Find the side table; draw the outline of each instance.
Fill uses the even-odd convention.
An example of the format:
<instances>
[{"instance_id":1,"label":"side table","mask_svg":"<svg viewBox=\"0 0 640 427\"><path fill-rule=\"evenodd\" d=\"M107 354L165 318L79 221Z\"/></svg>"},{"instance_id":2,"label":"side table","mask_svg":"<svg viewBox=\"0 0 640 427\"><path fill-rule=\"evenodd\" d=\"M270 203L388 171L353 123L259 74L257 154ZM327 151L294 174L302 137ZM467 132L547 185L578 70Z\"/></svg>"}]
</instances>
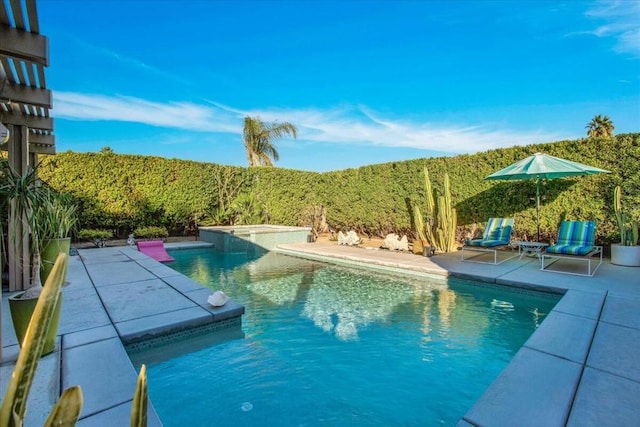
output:
<instances>
[{"instance_id":1,"label":"side table","mask_svg":"<svg viewBox=\"0 0 640 427\"><path fill-rule=\"evenodd\" d=\"M542 251L549 245L548 243L538 242L521 241L517 242L518 248L519 259L526 255L536 255L540 260Z\"/></svg>"}]
</instances>

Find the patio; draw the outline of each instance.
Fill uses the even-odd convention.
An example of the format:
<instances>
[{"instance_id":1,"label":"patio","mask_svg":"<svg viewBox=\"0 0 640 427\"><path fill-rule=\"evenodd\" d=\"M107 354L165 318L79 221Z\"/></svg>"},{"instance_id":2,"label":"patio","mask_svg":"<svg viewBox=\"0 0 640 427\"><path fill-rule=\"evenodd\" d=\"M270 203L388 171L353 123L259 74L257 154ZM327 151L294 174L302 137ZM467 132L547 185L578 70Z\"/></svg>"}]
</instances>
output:
<instances>
[{"instance_id":1,"label":"patio","mask_svg":"<svg viewBox=\"0 0 640 427\"><path fill-rule=\"evenodd\" d=\"M495 382L466 414L458 425L632 425L640 416L640 315L640 281L637 269L612 265L606 260L593 278L541 272L537 258L514 259L499 265L460 262L459 253L446 254L428 258L410 254L329 244L280 244L278 251L294 256L401 273L451 275L504 285L564 293L562 299ZM217 310L207 306L206 298L211 292L188 278L128 247L80 250L80 257L70 257L68 285L65 289L58 347L54 353L42 358L31 394L26 425L41 425L61 390L76 383L82 386L85 402L79 425L127 424L137 374L127 355L124 344L185 329L194 330L222 327L240 328L239 319L245 308L233 303ZM3 361L0 370L0 388L4 391L18 351L4 294L2 304ZM162 425L151 405L148 425ZM166 246L200 245L194 242Z\"/></svg>"}]
</instances>

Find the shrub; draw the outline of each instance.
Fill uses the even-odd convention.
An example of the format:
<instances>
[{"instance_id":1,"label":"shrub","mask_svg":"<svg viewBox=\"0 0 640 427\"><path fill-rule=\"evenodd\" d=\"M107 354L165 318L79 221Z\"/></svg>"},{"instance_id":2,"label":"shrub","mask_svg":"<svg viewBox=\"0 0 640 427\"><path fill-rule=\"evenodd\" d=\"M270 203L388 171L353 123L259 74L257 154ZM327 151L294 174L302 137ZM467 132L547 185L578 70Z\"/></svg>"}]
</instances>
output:
<instances>
[{"instance_id":1,"label":"shrub","mask_svg":"<svg viewBox=\"0 0 640 427\"><path fill-rule=\"evenodd\" d=\"M155 226L148 226L136 228L133 234L137 238L149 239L149 240L157 238L164 238L168 237L168 232L165 227Z\"/></svg>"},{"instance_id":2,"label":"shrub","mask_svg":"<svg viewBox=\"0 0 640 427\"><path fill-rule=\"evenodd\" d=\"M78 234L78 238L82 240L90 240L90 241L94 240L109 239L114 235L111 231L102 229L81 229Z\"/></svg>"}]
</instances>

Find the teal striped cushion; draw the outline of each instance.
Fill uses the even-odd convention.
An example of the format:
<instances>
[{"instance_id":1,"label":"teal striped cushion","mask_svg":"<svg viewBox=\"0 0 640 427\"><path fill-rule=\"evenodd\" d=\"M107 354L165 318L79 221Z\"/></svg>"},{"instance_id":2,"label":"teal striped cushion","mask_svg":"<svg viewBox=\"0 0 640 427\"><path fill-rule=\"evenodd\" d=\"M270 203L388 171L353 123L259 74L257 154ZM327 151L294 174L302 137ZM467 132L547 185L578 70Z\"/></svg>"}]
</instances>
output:
<instances>
[{"instance_id":1,"label":"teal striped cushion","mask_svg":"<svg viewBox=\"0 0 640 427\"><path fill-rule=\"evenodd\" d=\"M565 254L570 255L585 255L592 251L593 246L566 245L552 245L546 248L547 253Z\"/></svg>"},{"instance_id":2,"label":"teal striped cushion","mask_svg":"<svg viewBox=\"0 0 640 427\"><path fill-rule=\"evenodd\" d=\"M478 239L474 239L472 240L468 240L467 239L466 244L470 246L485 247L499 246L508 244L509 243L508 239L506 242L502 240L490 240Z\"/></svg>"},{"instance_id":3,"label":"teal striped cushion","mask_svg":"<svg viewBox=\"0 0 640 427\"><path fill-rule=\"evenodd\" d=\"M483 235L483 240L488 240L505 241L508 243L511 237L514 222L514 218L489 218L488 222Z\"/></svg>"},{"instance_id":4,"label":"teal striped cushion","mask_svg":"<svg viewBox=\"0 0 640 427\"><path fill-rule=\"evenodd\" d=\"M563 221L558 232L558 239L557 243L546 248L546 253L551 253L575 255L585 255L593 250L595 242L595 230L596 226L595 221Z\"/></svg>"},{"instance_id":5,"label":"teal striped cushion","mask_svg":"<svg viewBox=\"0 0 640 427\"><path fill-rule=\"evenodd\" d=\"M467 240L465 244L472 246L490 247L508 244L510 240L514 222L514 218L489 218L487 225L484 231L482 239Z\"/></svg>"},{"instance_id":6,"label":"teal striped cushion","mask_svg":"<svg viewBox=\"0 0 640 427\"><path fill-rule=\"evenodd\" d=\"M557 245L582 246L593 246L595 241L595 221L562 221L558 234Z\"/></svg>"}]
</instances>

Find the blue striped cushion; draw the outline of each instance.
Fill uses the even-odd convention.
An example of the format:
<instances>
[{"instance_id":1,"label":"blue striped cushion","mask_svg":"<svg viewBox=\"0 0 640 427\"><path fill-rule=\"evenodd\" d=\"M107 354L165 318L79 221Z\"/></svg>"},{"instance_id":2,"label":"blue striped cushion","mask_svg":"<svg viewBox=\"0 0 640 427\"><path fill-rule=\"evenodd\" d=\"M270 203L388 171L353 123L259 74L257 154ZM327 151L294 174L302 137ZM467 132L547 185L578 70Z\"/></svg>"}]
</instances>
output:
<instances>
[{"instance_id":1,"label":"blue striped cushion","mask_svg":"<svg viewBox=\"0 0 640 427\"><path fill-rule=\"evenodd\" d=\"M496 246L505 245L509 243L509 240L505 241L501 240L488 240L478 239L475 239L471 240L467 240L465 243L470 246L485 247L491 247Z\"/></svg>"},{"instance_id":2,"label":"blue striped cushion","mask_svg":"<svg viewBox=\"0 0 640 427\"><path fill-rule=\"evenodd\" d=\"M489 247L509 244L514 222L514 218L489 218L487 225L484 231L482 239L467 240L465 244L470 246Z\"/></svg>"},{"instance_id":3,"label":"blue striped cushion","mask_svg":"<svg viewBox=\"0 0 640 427\"><path fill-rule=\"evenodd\" d=\"M562 221L558 234L557 245L582 246L593 246L595 241L595 221Z\"/></svg>"},{"instance_id":4,"label":"blue striped cushion","mask_svg":"<svg viewBox=\"0 0 640 427\"><path fill-rule=\"evenodd\" d=\"M589 253L593 248L593 246L567 245L552 245L546 248L547 253L565 254L574 255L585 255Z\"/></svg>"},{"instance_id":5,"label":"blue striped cushion","mask_svg":"<svg viewBox=\"0 0 640 427\"><path fill-rule=\"evenodd\" d=\"M545 248L547 253L552 253L574 255L585 255L593 250L595 241L595 221L563 221L558 232L558 243Z\"/></svg>"},{"instance_id":6,"label":"blue striped cushion","mask_svg":"<svg viewBox=\"0 0 640 427\"><path fill-rule=\"evenodd\" d=\"M483 235L483 240L496 240L509 242L513 226L514 220L513 218L489 218L488 222Z\"/></svg>"}]
</instances>

